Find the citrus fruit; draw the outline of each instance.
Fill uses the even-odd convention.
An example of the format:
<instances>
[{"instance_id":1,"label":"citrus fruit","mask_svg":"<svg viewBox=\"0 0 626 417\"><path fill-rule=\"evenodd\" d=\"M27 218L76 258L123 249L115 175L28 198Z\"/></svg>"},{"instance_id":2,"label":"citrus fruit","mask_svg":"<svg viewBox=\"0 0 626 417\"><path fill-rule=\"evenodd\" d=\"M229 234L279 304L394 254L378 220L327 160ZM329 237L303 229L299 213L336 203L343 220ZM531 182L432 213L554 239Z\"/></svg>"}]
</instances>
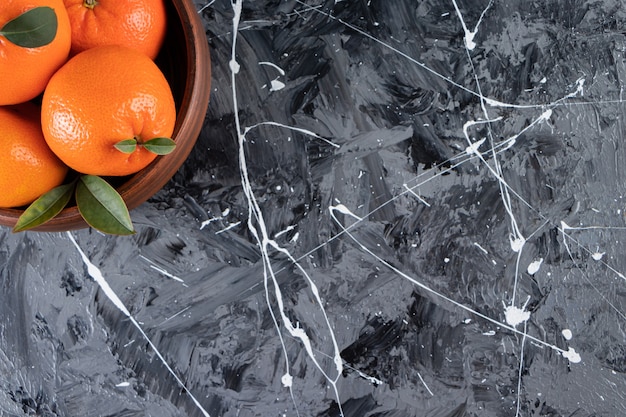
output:
<instances>
[{"instance_id":1,"label":"citrus fruit","mask_svg":"<svg viewBox=\"0 0 626 417\"><path fill-rule=\"evenodd\" d=\"M39 107L31 103L24 103L16 106L6 106L0 107L0 178L0 207L19 207L30 203L53 188L61 184L65 178L68 169L53 153L48 147L41 131Z\"/></svg>"},{"instance_id":2,"label":"citrus fruit","mask_svg":"<svg viewBox=\"0 0 626 417\"><path fill-rule=\"evenodd\" d=\"M9 22L26 12L37 7L48 6L55 11L57 23L56 34L51 42L43 46L35 47L25 47L16 44L0 33L0 105L15 104L31 100L43 91L50 77L67 59L70 50L71 34L69 19L62 0L3 0L0 9L0 29Z\"/></svg>"},{"instance_id":3,"label":"citrus fruit","mask_svg":"<svg viewBox=\"0 0 626 417\"><path fill-rule=\"evenodd\" d=\"M141 51L153 59L157 56L164 39L166 30L166 12L163 0L63 0L70 19L72 34L72 55L95 46L115 44L129 47Z\"/></svg>"},{"instance_id":4,"label":"citrus fruit","mask_svg":"<svg viewBox=\"0 0 626 417\"><path fill-rule=\"evenodd\" d=\"M126 47L112 45L91 48L73 57L53 75L44 92L41 113L44 136L52 151L71 168L81 173L104 176L123 176L139 171L153 161L157 155L140 145L154 138L171 137L175 123L176 111L173 97L167 81L155 63L146 55ZM132 153L123 153L115 147L118 142L136 139L139 145Z\"/></svg>"}]
</instances>

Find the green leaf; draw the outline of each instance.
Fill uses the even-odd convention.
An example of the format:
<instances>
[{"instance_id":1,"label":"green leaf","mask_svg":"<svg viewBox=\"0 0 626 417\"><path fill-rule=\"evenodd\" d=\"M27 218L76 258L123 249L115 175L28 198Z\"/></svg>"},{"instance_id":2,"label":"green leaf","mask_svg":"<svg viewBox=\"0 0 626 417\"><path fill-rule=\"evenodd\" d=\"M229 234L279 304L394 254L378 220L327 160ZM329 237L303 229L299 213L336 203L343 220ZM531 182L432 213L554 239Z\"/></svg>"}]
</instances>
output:
<instances>
[{"instance_id":1,"label":"green leaf","mask_svg":"<svg viewBox=\"0 0 626 417\"><path fill-rule=\"evenodd\" d=\"M158 155L166 155L170 153L175 149L176 145L175 141L169 138L165 137L157 137L142 143L142 146L148 150Z\"/></svg>"},{"instance_id":2,"label":"green leaf","mask_svg":"<svg viewBox=\"0 0 626 417\"><path fill-rule=\"evenodd\" d=\"M114 146L115 148L124 153L130 154L131 153L135 151L137 147L137 140L133 138L134 139L128 139L117 142Z\"/></svg>"},{"instance_id":3,"label":"green leaf","mask_svg":"<svg viewBox=\"0 0 626 417\"><path fill-rule=\"evenodd\" d=\"M27 48L35 48L44 46L52 42L56 36L58 23L57 16L55 12L52 8L45 6L36 7L25 12L6 23L0 30L0 35L5 36L8 40L16 45Z\"/></svg>"},{"instance_id":4,"label":"green leaf","mask_svg":"<svg viewBox=\"0 0 626 417\"><path fill-rule=\"evenodd\" d=\"M66 206L70 199L74 190L76 183L72 183L66 184L56 187L44 194L36 200L22 213L13 229L13 233L31 229L42 224L55 217Z\"/></svg>"},{"instance_id":5,"label":"green leaf","mask_svg":"<svg viewBox=\"0 0 626 417\"><path fill-rule=\"evenodd\" d=\"M135 233L128 210L124 201L117 191L103 179L97 176L89 175L82 175L77 184L75 197L79 212L88 224L92 227L105 233L120 235L130 235Z\"/></svg>"}]
</instances>

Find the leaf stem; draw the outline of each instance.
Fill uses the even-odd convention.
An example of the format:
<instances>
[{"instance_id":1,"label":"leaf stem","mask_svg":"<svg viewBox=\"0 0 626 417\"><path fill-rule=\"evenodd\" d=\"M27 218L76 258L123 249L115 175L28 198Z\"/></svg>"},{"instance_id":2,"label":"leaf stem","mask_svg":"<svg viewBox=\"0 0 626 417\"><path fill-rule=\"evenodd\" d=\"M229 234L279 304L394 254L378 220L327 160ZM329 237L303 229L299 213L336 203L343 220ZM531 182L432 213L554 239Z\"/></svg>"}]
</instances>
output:
<instances>
[{"instance_id":1,"label":"leaf stem","mask_svg":"<svg viewBox=\"0 0 626 417\"><path fill-rule=\"evenodd\" d=\"M94 7L98 4L97 0L84 0L83 5L83 6L88 8L90 9L94 9Z\"/></svg>"}]
</instances>

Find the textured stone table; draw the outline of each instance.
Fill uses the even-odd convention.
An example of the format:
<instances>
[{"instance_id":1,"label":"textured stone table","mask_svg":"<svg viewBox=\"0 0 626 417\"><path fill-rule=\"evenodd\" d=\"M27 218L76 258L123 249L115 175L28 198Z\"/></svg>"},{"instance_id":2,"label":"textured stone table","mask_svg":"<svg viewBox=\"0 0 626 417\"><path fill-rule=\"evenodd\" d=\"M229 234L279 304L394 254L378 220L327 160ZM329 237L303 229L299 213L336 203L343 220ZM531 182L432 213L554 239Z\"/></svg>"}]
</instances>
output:
<instances>
[{"instance_id":1,"label":"textured stone table","mask_svg":"<svg viewBox=\"0 0 626 417\"><path fill-rule=\"evenodd\" d=\"M356 0L326 1L215 0L195 3L205 23L213 61L213 90L205 127L190 158L163 190L131 213L138 233L131 237L109 237L88 229L69 233L12 233L0 228L0 416L340 416L626 416L626 269L624 84L626 80L626 9L621 1Z\"/></svg>"}]
</instances>

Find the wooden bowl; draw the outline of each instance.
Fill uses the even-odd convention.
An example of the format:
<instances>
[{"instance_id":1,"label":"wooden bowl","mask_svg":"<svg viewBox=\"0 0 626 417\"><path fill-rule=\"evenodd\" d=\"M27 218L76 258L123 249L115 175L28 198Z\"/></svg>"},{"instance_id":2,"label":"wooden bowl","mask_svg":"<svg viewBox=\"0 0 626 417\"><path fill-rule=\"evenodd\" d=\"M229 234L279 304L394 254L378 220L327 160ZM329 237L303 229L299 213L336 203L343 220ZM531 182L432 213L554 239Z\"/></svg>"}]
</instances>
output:
<instances>
[{"instance_id":1,"label":"wooden bowl","mask_svg":"<svg viewBox=\"0 0 626 417\"><path fill-rule=\"evenodd\" d=\"M203 126L208 105L210 91L211 69L209 49L203 24L191 0L165 0L168 11L168 29L164 44L156 61L168 80L174 96L177 108L177 117L173 137L177 144L175 150L168 155L158 157L150 165L134 175L121 179L117 189L125 201L129 209L133 209L147 200L162 188L177 171L192 150ZM79 229L88 227L75 206L69 206L48 222L32 230L41 231L63 231ZM18 209L0 209L0 225L13 227L24 210Z\"/></svg>"}]
</instances>

